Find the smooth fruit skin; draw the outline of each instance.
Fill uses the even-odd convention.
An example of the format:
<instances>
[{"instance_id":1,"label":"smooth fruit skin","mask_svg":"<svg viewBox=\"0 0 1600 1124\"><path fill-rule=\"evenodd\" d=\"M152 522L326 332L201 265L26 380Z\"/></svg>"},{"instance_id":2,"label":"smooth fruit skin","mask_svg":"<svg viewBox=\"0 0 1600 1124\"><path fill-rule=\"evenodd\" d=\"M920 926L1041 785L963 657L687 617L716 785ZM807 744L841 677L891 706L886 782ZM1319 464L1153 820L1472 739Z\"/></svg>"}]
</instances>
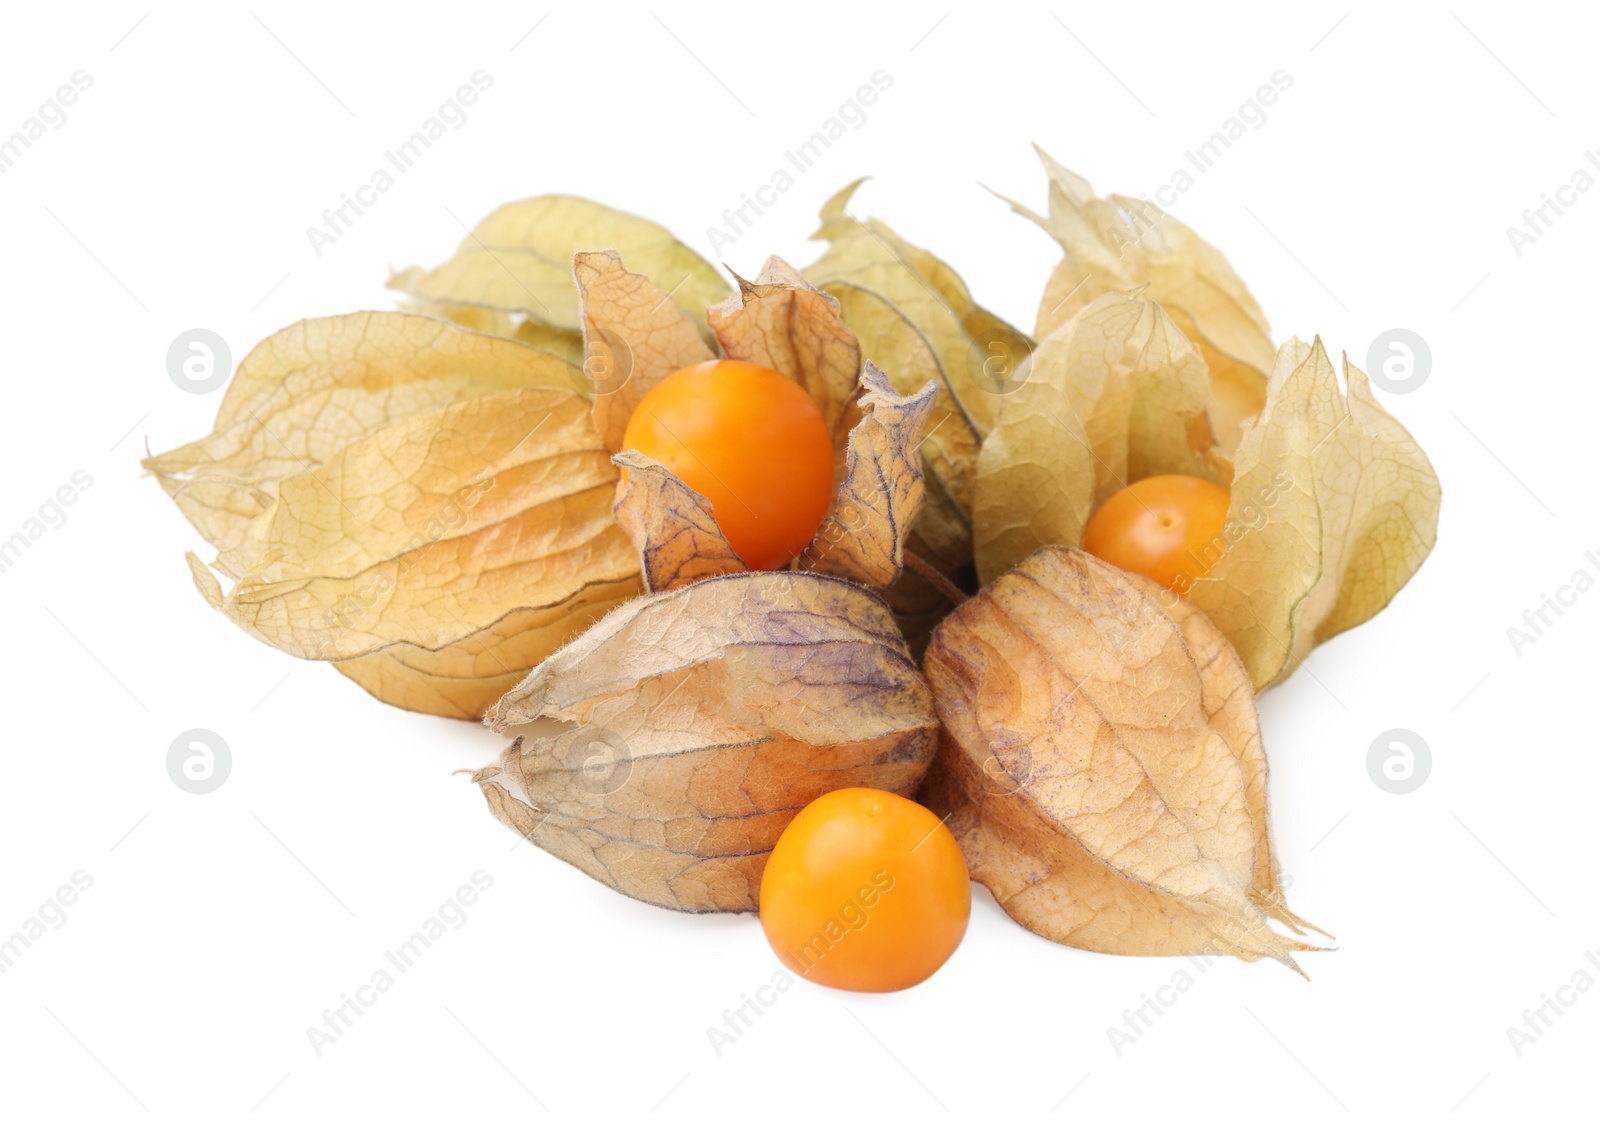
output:
<instances>
[{"instance_id":1,"label":"smooth fruit skin","mask_svg":"<svg viewBox=\"0 0 1600 1124\"><path fill-rule=\"evenodd\" d=\"M1185 597L1193 582L1205 576L1224 552L1227 544L1223 535L1230 499L1229 491L1207 480L1173 473L1145 478L1109 498L1091 518L1084 532L1083 550L1123 569L1147 577Z\"/></svg>"},{"instance_id":2,"label":"smooth fruit skin","mask_svg":"<svg viewBox=\"0 0 1600 1124\"><path fill-rule=\"evenodd\" d=\"M712 360L673 373L646 394L632 415L625 432L624 448L634 449L666 465L681 480L710 501L718 523L730 545L751 568L767 570L782 568L810 542L832 502L834 454L830 433L819 408L803 386L777 372L740 360Z\"/></svg>"},{"instance_id":3,"label":"smooth fruit skin","mask_svg":"<svg viewBox=\"0 0 1600 1124\"><path fill-rule=\"evenodd\" d=\"M920 983L942 966L962 941L970 917L971 895L967 866L955 837L936 815L919 804L887 791L850 787L825 794L808 804L783 832L765 867L760 894L760 919L768 941L786 967L808 980L835 988L867 992L897 991Z\"/></svg>"}]
</instances>

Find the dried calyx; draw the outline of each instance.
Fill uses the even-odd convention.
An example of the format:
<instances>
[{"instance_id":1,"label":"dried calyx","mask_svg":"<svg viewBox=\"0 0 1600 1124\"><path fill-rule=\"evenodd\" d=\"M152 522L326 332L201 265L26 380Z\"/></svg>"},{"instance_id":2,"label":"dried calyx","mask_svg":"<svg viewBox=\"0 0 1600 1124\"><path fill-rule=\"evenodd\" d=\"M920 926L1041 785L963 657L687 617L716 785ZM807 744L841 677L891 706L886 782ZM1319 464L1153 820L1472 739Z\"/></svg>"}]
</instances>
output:
<instances>
[{"instance_id":1,"label":"dried calyx","mask_svg":"<svg viewBox=\"0 0 1600 1124\"><path fill-rule=\"evenodd\" d=\"M837 301L841 318L860 343L863 353L885 369L895 389L905 394L933 379L938 389L919 442L928 496L907 547L915 556L930 563L936 577L908 573L886 593L914 650L920 651L934 625L951 606L942 578L968 574L973 557L973 505L979 447L992 425L997 402L1024 374L1034 340L977 303L957 273L945 262L875 218L860 219L850 210L860 179L836 193L821 209L821 226L811 237L828 242L822 256L803 271L808 281Z\"/></svg>"},{"instance_id":2,"label":"dried calyx","mask_svg":"<svg viewBox=\"0 0 1600 1124\"><path fill-rule=\"evenodd\" d=\"M223 400L211 435L143 462L218 553L214 568L235 583L226 593L212 570L189 554L195 584L214 607L261 640L301 658L327 661L387 702L433 713L471 718L591 619L638 591L633 548L610 514L618 472L592 421L580 370L562 358L512 341L465 331L433 318L403 313L359 313L303 322L269 337L243 360Z\"/></svg>"},{"instance_id":3,"label":"dried calyx","mask_svg":"<svg viewBox=\"0 0 1600 1124\"><path fill-rule=\"evenodd\" d=\"M950 823L974 876L1019 923L1052 940L1090 950L1130 955L1228 954L1251 960L1269 956L1294 968L1292 953L1315 947L1272 930L1270 918L1300 934L1303 924L1286 907L1271 850L1264 755L1249 677L1223 636L1198 612L1150 584L1072 548L1046 546L945 618L930 643L925 666L942 725L941 746L924 797Z\"/></svg>"},{"instance_id":4,"label":"dried calyx","mask_svg":"<svg viewBox=\"0 0 1600 1124\"><path fill-rule=\"evenodd\" d=\"M1378 403L1365 374L1346 360L1341 383L1321 342L1292 339L1274 352L1260 308L1221 253L1153 204L1118 196L1100 200L1081 178L1044 157L1050 180L1050 216L1034 216L1065 250L1040 308L1039 340L1024 381L1002 399L980 453L973 509L974 544L980 580L991 582L1043 544L1082 545L1084 524L1110 495L1145 477L1173 473L1205 478L1231 490L1230 514L1220 535L1196 554L1180 589L1217 624L1243 659L1257 690L1284 680L1316 645L1378 613L1415 574L1435 542L1441 489L1431 464L1410 433Z\"/></svg>"},{"instance_id":5,"label":"dried calyx","mask_svg":"<svg viewBox=\"0 0 1600 1124\"><path fill-rule=\"evenodd\" d=\"M766 858L786 824L810 800L836 788L861 785L912 795L933 756L937 725L926 685L882 599L854 583L816 574L763 572L720 575L643 596L612 612L574 643L543 663L494 707L486 719L498 730L546 717L576 725L558 736L520 738L477 777L494 814L533 843L629 896L670 908L694 911L753 911Z\"/></svg>"}]
</instances>

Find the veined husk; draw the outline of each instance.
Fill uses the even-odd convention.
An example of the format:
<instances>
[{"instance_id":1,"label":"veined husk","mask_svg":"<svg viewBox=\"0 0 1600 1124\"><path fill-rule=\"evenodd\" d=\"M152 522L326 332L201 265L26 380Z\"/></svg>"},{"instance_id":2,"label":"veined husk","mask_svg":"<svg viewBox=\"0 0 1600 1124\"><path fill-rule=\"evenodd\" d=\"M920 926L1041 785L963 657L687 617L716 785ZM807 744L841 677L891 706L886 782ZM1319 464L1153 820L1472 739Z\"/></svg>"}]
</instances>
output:
<instances>
[{"instance_id":1,"label":"veined husk","mask_svg":"<svg viewBox=\"0 0 1600 1124\"><path fill-rule=\"evenodd\" d=\"M1001 404L994 427L980 451L974 501L975 553L980 581L991 581L1042 544L1057 542L1078 545L1094 508L1128 484L1151 474L1186 473L1228 485L1233 468L1216 450L1206 416L1207 389L1205 361L1159 305L1134 292L1105 294L1040 343L1031 357L1026 380Z\"/></svg>"},{"instance_id":2,"label":"veined husk","mask_svg":"<svg viewBox=\"0 0 1600 1124\"><path fill-rule=\"evenodd\" d=\"M837 192L821 209L822 225L812 237L830 243L820 258L803 271L809 282L838 299L843 321L860 339L864 355L884 368L896 389L904 394L933 378L939 386L936 403L927 420L921 448L929 495L918 523L913 550L949 574L972 560L971 509L977 447L994 420L997 405L1034 345L1028 336L977 304L953 268L929 252L908 242L878 219L858 220L848 209L859 180ZM907 609L927 600L926 589L912 576L890 595L892 601L903 600Z\"/></svg>"},{"instance_id":3,"label":"veined husk","mask_svg":"<svg viewBox=\"0 0 1600 1124\"><path fill-rule=\"evenodd\" d=\"M610 248L664 292L697 324L703 324L706 308L725 297L729 287L714 266L656 222L580 197L560 194L535 197L502 205L472 228L451 258L431 270L412 265L389 278L388 287L406 294L417 309L445 316L481 330L517 337L567 356L576 355L583 327L571 271L574 253Z\"/></svg>"},{"instance_id":4,"label":"veined husk","mask_svg":"<svg viewBox=\"0 0 1600 1124\"><path fill-rule=\"evenodd\" d=\"M255 636L300 658L327 660L382 700L433 714L475 718L525 671L639 588L634 548L609 514L617 473L593 423L581 372L560 356L406 313L360 313L303 322L270 336L241 362L209 437L144 462L218 553L215 569L235 582L226 594L210 569L190 554L190 571L206 600Z\"/></svg>"},{"instance_id":5,"label":"veined husk","mask_svg":"<svg viewBox=\"0 0 1600 1124\"><path fill-rule=\"evenodd\" d=\"M495 816L539 846L630 897L679 910L745 912L756 909L761 871L778 835L805 803L837 787L866 786L912 795L934 752L937 726L927 688L886 606L875 594L851 582L811 573L759 572L715 576L640 597L618 608L572 644L539 666L487 718L498 730L543 716L577 724L556 738L520 738L476 778Z\"/></svg>"},{"instance_id":6,"label":"veined husk","mask_svg":"<svg viewBox=\"0 0 1600 1124\"><path fill-rule=\"evenodd\" d=\"M1054 546L1037 551L944 619L930 643L924 665L942 724L941 746L924 793L960 841L974 879L988 887L1006 912L1040 936L1088 950L1128 955L1228 954L1251 960L1269 956L1294 968L1293 952L1313 947L1272 930L1269 917L1300 931L1301 922L1285 906L1271 847L1266 801L1266 765L1249 677L1227 643L1198 611L1178 603L1170 616L1152 585L1073 548Z\"/></svg>"},{"instance_id":7,"label":"veined husk","mask_svg":"<svg viewBox=\"0 0 1600 1124\"><path fill-rule=\"evenodd\" d=\"M1374 398L1365 374L1346 361L1343 389L1319 340L1310 346L1293 339L1278 355L1261 415L1246 422L1232 462L1220 454L1205 423L1206 388L1198 355L1159 306L1137 292L1107 294L1086 306L1038 346L1027 383L1007 399L980 455L974 529L980 578L989 582L1044 543L1081 544L1085 525L1099 503L1129 484L1150 475L1183 472L1230 487L1230 516L1217 541L1202 551L1180 589L1221 628L1246 664L1258 689L1282 681L1316 644L1375 615L1416 572L1435 541L1440 491L1432 466L1412 437Z\"/></svg>"},{"instance_id":8,"label":"veined husk","mask_svg":"<svg viewBox=\"0 0 1600 1124\"><path fill-rule=\"evenodd\" d=\"M1049 205L1046 217L1007 199L1015 210L1036 222L1060 244L1065 254L1048 281L1040 302L1035 334L1041 341L1103 295L1148 286L1146 297L1161 304L1183 333L1195 344L1205 361L1211 384L1208 414L1224 452L1236 446L1242 422L1260 412L1275 351L1267 321L1258 303L1221 252L1151 201L1114 194L1101 199L1086 180L1059 164L1035 146L1049 177Z\"/></svg>"},{"instance_id":9,"label":"veined husk","mask_svg":"<svg viewBox=\"0 0 1600 1124\"><path fill-rule=\"evenodd\" d=\"M1343 358L1343 387L1319 338L1309 345L1292 338L1278 353L1261 415L1246 426L1235 454L1227 546L1211 569L1192 583L1187 597L1228 635L1259 687L1283 680L1318 644L1369 619L1386 606L1420 567L1435 543L1442 489L1430 461L1410 433L1377 402L1366 374Z\"/></svg>"},{"instance_id":10,"label":"veined husk","mask_svg":"<svg viewBox=\"0 0 1600 1124\"><path fill-rule=\"evenodd\" d=\"M332 460L346 445L403 419L464 399L524 388L542 388L576 394L582 374L563 358L526 347L509 347L491 336L459 331L426 316L384 312L365 312L301 321L264 339L241 361L220 404L211 435L143 462L199 532L219 551L218 570L229 577L239 577L261 556L263 545L249 534L276 500L281 482Z\"/></svg>"},{"instance_id":11,"label":"veined husk","mask_svg":"<svg viewBox=\"0 0 1600 1124\"><path fill-rule=\"evenodd\" d=\"M762 868L781 831L805 803L835 788L866 785L910 796L921 781L938 739L930 694L886 603L867 587L886 587L898 578L905 538L922 500L921 462L914 445L936 391L932 382L911 398L894 394L884 374L867 363L844 470L830 514L791 572L749 572L721 534L711 504L660 464L630 449L615 456L628 475L617 489L616 516L637 544L649 593L616 609L572 644L539 665L486 716L496 730L545 718L576 724L556 737L519 739L492 765L475 774L494 815L542 848L620 891L653 904L691 911L755 910Z\"/></svg>"}]
</instances>

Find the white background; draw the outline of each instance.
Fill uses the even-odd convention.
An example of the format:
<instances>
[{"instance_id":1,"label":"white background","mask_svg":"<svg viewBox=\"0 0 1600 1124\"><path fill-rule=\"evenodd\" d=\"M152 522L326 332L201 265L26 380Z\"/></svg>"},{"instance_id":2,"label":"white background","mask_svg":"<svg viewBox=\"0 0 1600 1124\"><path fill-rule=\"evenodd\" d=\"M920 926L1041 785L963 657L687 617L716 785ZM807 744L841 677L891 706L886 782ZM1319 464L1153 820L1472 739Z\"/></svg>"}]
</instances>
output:
<instances>
[{"instance_id":1,"label":"white background","mask_svg":"<svg viewBox=\"0 0 1600 1124\"><path fill-rule=\"evenodd\" d=\"M1577 5L1083 5L898 9L849 4L604 7L264 3L260 6L11 6L0 41L0 134L9 134L79 68L94 85L0 180L0 308L4 308L0 539L81 468L94 484L1 580L7 733L0 797L0 937L20 925L78 869L94 884L0 980L0 1115L9 1120L625 1118L1118 1117L1501 1120L1559 1110L1590 1114L1600 989L1586 993L1519 1059L1505 1033L1600 950L1595 883L1595 635L1600 593L1589 592L1519 657L1505 630L1594 560L1595 258L1600 191L1588 193L1518 257L1505 233L1600 148L1592 55L1596 29ZM1417 392L1383 397L1433 457L1446 491L1438 550L1388 612L1322 649L1263 704L1280 852L1296 910L1338 935L1339 952L1304 957L1311 983L1271 963L1120 959L1061 948L1029 935L977 890L967 942L943 971L915 991L876 998L796 986L718 1058L706 1031L778 967L753 918L680 916L624 899L514 838L455 770L486 763L504 743L483 728L384 708L329 668L290 661L205 609L181 560L203 544L136 461L207 432L220 396L186 394L167 377L167 344L193 326L221 332L239 359L262 336L306 316L392 306L388 269L445 259L470 224L503 201L548 191L576 192L659 219L711 257L704 231L881 67L894 87L721 259L748 276L771 251L808 263L816 208L838 185L872 172L856 204L949 259L987 305L1028 328L1055 251L978 183L1041 207L1045 189L1031 140L1108 191L1151 192L1276 69L1294 86L1172 210L1223 249L1263 302L1278 337L1317 334L1360 364L1379 331L1407 326L1431 343L1433 373ZM453 131L320 258L304 233L480 67L495 84ZM319 1059L305 1032L480 868L494 883L454 930ZM234 771L216 793L187 795L167 778L168 743L194 726L226 738ZM1398 726L1432 746L1433 772L1417 792L1391 796L1368 778L1368 744ZM1140 1041L1115 1053L1106 1029L1182 968L1196 981Z\"/></svg>"}]
</instances>

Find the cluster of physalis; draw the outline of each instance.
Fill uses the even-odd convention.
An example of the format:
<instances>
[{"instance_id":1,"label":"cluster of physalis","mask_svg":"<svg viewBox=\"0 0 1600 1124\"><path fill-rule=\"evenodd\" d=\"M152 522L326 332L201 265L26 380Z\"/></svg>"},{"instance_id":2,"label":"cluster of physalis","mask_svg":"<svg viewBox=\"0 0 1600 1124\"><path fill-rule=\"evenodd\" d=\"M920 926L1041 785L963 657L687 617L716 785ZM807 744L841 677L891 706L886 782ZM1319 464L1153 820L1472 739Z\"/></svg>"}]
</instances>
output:
<instances>
[{"instance_id":1,"label":"cluster of physalis","mask_svg":"<svg viewBox=\"0 0 1600 1124\"><path fill-rule=\"evenodd\" d=\"M731 293L711 266L656 224L573 197L542 197L500 208L441 266L394 277L411 309L305 321L270 337L241 363L210 436L145 463L219 554L189 567L210 604L269 644L332 664L384 702L531 731L475 776L494 814L548 852L633 898L684 911L754 911L783 963L812 981L865 991L905 988L934 973L965 935L974 878L1023 926L1066 945L1116 954L1223 954L1293 963L1307 926L1286 907L1271 847L1257 692L1288 675L1314 645L1373 616L1410 579L1434 543L1440 488L1425 455L1347 361L1341 382L1320 342L1273 344L1260 308L1221 254L1171 217L1089 185L1049 159L1050 211L1035 218L1064 248L1030 337L977 305L951 267L879 222L850 215L848 187L823 208L823 256L803 272L776 258Z\"/></svg>"}]
</instances>

